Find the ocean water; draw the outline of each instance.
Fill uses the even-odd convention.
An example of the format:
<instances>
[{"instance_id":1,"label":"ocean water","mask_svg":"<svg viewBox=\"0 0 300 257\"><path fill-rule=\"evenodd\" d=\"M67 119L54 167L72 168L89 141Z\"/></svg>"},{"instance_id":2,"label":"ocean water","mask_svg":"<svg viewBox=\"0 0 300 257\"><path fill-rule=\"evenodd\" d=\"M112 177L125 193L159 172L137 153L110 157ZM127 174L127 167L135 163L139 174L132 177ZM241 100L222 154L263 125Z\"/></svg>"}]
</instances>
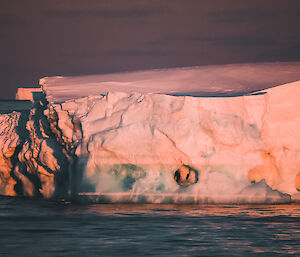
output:
<instances>
[{"instance_id":1,"label":"ocean water","mask_svg":"<svg viewBox=\"0 0 300 257\"><path fill-rule=\"evenodd\" d=\"M78 204L62 201L58 202L52 201L18 198L0 197L0 256L134 256L296 256L300 256L300 204L278 205L179 205L157 204Z\"/></svg>"}]
</instances>

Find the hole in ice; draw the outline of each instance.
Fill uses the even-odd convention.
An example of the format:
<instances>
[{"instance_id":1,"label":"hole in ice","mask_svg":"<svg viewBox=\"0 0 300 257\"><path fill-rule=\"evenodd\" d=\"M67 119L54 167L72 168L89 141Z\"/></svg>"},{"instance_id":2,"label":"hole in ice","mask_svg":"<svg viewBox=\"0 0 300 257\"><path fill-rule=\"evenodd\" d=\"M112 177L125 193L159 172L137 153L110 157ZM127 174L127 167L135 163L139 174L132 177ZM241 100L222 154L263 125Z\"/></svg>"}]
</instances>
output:
<instances>
[{"instance_id":1,"label":"hole in ice","mask_svg":"<svg viewBox=\"0 0 300 257\"><path fill-rule=\"evenodd\" d=\"M174 178L178 185L185 187L189 186L198 182L198 171L194 169L187 165L182 165L179 169L175 171Z\"/></svg>"}]
</instances>

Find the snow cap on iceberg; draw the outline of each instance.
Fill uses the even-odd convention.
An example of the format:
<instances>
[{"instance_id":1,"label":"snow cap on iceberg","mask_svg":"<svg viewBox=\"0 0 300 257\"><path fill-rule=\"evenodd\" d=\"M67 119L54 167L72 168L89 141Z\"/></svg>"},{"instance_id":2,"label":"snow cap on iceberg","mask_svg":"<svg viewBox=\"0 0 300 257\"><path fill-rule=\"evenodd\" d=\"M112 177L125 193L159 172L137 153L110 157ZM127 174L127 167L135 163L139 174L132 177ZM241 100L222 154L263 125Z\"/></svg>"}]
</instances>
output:
<instances>
[{"instance_id":1,"label":"snow cap on iceberg","mask_svg":"<svg viewBox=\"0 0 300 257\"><path fill-rule=\"evenodd\" d=\"M57 103L76 98L93 95L105 94L110 91L133 92L138 92L143 94L152 93L175 95L202 96L226 96L241 95L279 85L300 80L300 62L290 63L272 63L240 64L205 66L156 70L109 74L68 77L59 76L41 78L40 83L46 93L48 101Z\"/></svg>"}]
</instances>

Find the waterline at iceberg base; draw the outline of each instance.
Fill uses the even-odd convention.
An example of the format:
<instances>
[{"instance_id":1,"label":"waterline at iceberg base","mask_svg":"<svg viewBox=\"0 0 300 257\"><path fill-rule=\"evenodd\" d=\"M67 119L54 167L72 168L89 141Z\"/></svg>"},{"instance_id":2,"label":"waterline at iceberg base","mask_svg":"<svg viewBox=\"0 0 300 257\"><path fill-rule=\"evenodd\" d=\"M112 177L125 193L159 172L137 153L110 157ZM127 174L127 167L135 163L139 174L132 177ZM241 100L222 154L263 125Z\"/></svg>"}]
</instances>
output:
<instances>
[{"instance_id":1,"label":"waterline at iceberg base","mask_svg":"<svg viewBox=\"0 0 300 257\"><path fill-rule=\"evenodd\" d=\"M182 80L189 80L188 75L197 73L197 69L185 69L181 77L176 79L176 91L172 86L173 76L183 70L172 70L169 77L163 77L162 81L170 84L163 90L170 93L157 92L159 78L163 71L151 72L155 87L151 87L151 80L140 73L127 73L109 76L105 75L86 77L71 78L57 77L42 79L40 83L46 97L35 102L30 110L0 114L0 194L13 196L17 195L66 198L73 197L80 200L88 200L100 202L209 203L285 203L299 199L300 181L300 115L299 111L300 85L299 81L278 86L255 92L248 87L240 96L228 95L229 89L224 90L224 96L196 97L178 90L177 84ZM140 78L131 83L132 78ZM82 87L86 83L89 87Z\"/></svg>"}]
</instances>

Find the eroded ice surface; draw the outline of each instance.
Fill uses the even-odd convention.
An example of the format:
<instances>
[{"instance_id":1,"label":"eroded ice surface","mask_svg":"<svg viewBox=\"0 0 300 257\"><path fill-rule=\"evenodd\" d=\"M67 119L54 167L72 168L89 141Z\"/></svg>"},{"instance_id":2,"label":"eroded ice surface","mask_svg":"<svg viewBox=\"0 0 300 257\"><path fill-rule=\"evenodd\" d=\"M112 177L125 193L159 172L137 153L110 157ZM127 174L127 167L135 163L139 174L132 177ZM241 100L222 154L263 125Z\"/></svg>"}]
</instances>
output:
<instances>
[{"instance_id":1,"label":"eroded ice surface","mask_svg":"<svg viewBox=\"0 0 300 257\"><path fill-rule=\"evenodd\" d=\"M163 71L155 71L70 78L57 77L41 79L41 83L49 104L37 103L25 120L26 136L16 130L8 133L16 136L8 137L6 132L1 135L2 145L12 144L11 153L16 159L5 158L5 162L10 161L10 166L6 166L10 174L19 173L26 177L26 181L19 175L17 180L10 176L10 187L31 182L34 189L25 191L27 195L33 195L36 191L49 197L54 194L89 193L96 195L103 193L111 200L162 202L169 198L175 202L285 202L290 200L290 196L297 199L297 192L300 188L299 180L300 164L300 120L299 109L300 81L275 87L253 94L247 93L263 88L278 85L281 80L288 81L296 80L300 65L282 64L222 66L218 67L175 69ZM180 186L174 179L175 171L190 170L197 171L197 179L187 187ZM14 113L3 118L2 127L9 123L17 124L20 114ZM195 95L209 94L221 95L246 94L238 97L190 97L191 92ZM32 176L39 178L41 174L48 174L51 180L43 179L37 187ZM5 185L1 191L7 193Z\"/></svg>"}]
</instances>

